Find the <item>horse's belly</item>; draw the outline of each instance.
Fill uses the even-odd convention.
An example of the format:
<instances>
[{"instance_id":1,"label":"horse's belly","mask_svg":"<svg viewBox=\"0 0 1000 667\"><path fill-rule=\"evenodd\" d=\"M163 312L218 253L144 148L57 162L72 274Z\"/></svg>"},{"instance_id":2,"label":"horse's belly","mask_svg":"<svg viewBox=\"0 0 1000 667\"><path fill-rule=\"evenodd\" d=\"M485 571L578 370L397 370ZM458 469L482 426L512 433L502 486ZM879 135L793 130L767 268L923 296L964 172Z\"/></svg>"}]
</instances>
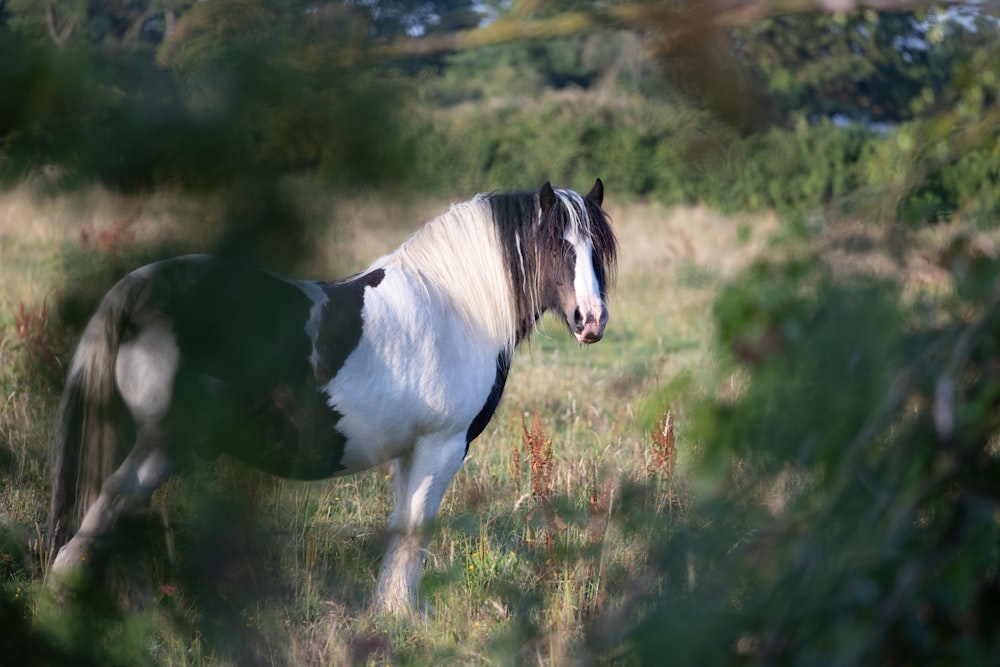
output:
<instances>
[{"instance_id":1,"label":"horse's belly","mask_svg":"<svg viewBox=\"0 0 1000 667\"><path fill-rule=\"evenodd\" d=\"M355 432L346 439L340 462L341 469L337 471L336 475L347 475L362 471L400 457L407 452L409 448L405 440L396 438L378 428L350 429Z\"/></svg>"},{"instance_id":2,"label":"horse's belly","mask_svg":"<svg viewBox=\"0 0 1000 667\"><path fill-rule=\"evenodd\" d=\"M338 474L348 474L369 468L407 454L417 439L428 431L426 425L429 414L419 398L397 387L372 387L373 378L368 377L362 386L352 380L352 374L347 370L331 382L331 408L340 416L335 429L345 438L341 459L342 471ZM340 387L348 387L347 393Z\"/></svg>"}]
</instances>

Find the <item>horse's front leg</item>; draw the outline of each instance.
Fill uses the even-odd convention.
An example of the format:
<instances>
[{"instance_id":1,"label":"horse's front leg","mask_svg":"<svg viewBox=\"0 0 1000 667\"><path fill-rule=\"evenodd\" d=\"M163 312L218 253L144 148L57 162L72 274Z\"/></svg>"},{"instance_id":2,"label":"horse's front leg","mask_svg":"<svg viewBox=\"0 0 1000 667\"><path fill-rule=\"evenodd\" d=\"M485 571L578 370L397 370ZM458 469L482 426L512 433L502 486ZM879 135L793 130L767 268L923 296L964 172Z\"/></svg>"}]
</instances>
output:
<instances>
[{"instance_id":1,"label":"horse's front leg","mask_svg":"<svg viewBox=\"0 0 1000 667\"><path fill-rule=\"evenodd\" d=\"M395 505L389 524L389 544L381 568L376 591L375 604L379 610L391 613L411 612L417 609L417 590L430 537L430 530L435 520L445 491L464 460L466 445L465 436L461 434L450 438L421 438L410 454L395 461L393 475L395 494Z\"/></svg>"}]
</instances>

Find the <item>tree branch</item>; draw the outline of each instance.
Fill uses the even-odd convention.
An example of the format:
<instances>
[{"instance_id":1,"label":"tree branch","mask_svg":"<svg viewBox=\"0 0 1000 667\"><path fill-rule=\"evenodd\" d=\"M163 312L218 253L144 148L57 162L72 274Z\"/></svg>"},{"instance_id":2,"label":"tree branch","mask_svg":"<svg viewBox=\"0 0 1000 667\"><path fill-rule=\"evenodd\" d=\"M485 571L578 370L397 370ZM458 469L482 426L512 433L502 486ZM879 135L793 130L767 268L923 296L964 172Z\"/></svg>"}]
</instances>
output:
<instances>
[{"instance_id":1,"label":"tree branch","mask_svg":"<svg viewBox=\"0 0 1000 667\"><path fill-rule=\"evenodd\" d=\"M134 19L125 33L122 39L122 44L133 44L138 41L140 35L143 27L146 22L154 13L153 8L148 8Z\"/></svg>"},{"instance_id":2,"label":"tree branch","mask_svg":"<svg viewBox=\"0 0 1000 667\"><path fill-rule=\"evenodd\" d=\"M771 16L788 13L823 12L850 12L868 9L879 11L915 10L935 6L927 0L708 0L692 8L685 9L669 3L642 1L612 5L598 4L585 10L564 12L550 17L533 17L533 11L538 3L525 0L513 4L510 12L485 26L447 33L400 39L382 48L384 54L397 57L422 56L494 45L524 39L558 38L590 30L613 28L629 28L642 30L650 37L652 50L666 54L683 47L709 30L723 30L751 24ZM948 2L948 6L974 6L982 12L997 10L1000 6L1000 0Z\"/></svg>"},{"instance_id":3,"label":"tree branch","mask_svg":"<svg viewBox=\"0 0 1000 667\"><path fill-rule=\"evenodd\" d=\"M63 25L60 29L57 25L56 11L52 3L47 1L44 6L48 31L55 44L61 48L73 33L79 21L79 14Z\"/></svg>"}]
</instances>

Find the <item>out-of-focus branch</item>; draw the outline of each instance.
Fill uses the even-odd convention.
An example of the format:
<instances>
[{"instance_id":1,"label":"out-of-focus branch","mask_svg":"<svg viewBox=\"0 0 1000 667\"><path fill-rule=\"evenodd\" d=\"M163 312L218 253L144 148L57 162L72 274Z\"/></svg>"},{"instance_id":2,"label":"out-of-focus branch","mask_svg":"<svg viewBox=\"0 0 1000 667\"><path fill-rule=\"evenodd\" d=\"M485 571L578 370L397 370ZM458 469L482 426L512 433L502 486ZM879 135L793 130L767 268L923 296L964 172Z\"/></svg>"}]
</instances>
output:
<instances>
[{"instance_id":1,"label":"out-of-focus branch","mask_svg":"<svg viewBox=\"0 0 1000 667\"><path fill-rule=\"evenodd\" d=\"M139 40L144 24L155 14L154 9L150 7L138 15L132 22L122 38L122 43L127 44L133 44Z\"/></svg>"},{"instance_id":2,"label":"out-of-focus branch","mask_svg":"<svg viewBox=\"0 0 1000 667\"><path fill-rule=\"evenodd\" d=\"M486 26L447 33L435 33L421 38L406 38L395 41L381 50L388 56L420 56L455 51L459 51L517 40L565 36L597 27L600 23L596 12L567 12L552 17L534 18L520 14L513 14L501 17ZM611 25L621 21L611 21Z\"/></svg>"},{"instance_id":3,"label":"out-of-focus branch","mask_svg":"<svg viewBox=\"0 0 1000 667\"><path fill-rule=\"evenodd\" d=\"M924 0L786 0L708 0L690 8L652 0L612 5L598 4L586 10L564 12L553 16L537 17L532 15L537 3L528 1L514 3L510 12L485 26L447 33L433 34L417 38L403 38L384 47L383 52L391 56L420 56L469 49L527 39L557 38L590 30L612 28L630 28L644 31L651 39L651 47L655 52L667 53L684 46L707 30L731 28L751 24L772 15L806 12L846 12L870 9L880 11L921 9L941 5ZM985 13L1000 9L1000 0L949 2L948 7L968 6Z\"/></svg>"},{"instance_id":4,"label":"out-of-focus branch","mask_svg":"<svg viewBox=\"0 0 1000 667\"><path fill-rule=\"evenodd\" d=\"M62 26L57 25L58 21L55 8L51 2L45 2L44 7L48 31L50 36L58 47L62 47L73 33L79 21L80 15L75 16L67 22L64 22Z\"/></svg>"}]
</instances>

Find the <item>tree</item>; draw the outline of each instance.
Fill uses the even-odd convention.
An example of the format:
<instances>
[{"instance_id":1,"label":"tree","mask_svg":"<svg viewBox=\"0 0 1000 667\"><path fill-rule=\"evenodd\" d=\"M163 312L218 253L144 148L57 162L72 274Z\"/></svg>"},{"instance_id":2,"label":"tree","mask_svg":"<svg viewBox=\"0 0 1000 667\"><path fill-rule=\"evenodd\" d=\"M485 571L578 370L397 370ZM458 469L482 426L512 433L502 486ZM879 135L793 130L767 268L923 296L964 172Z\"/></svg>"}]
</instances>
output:
<instances>
[{"instance_id":1,"label":"tree","mask_svg":"<svg viewBox=\"0 0 1000 667\"><path fill-rule=\"evenodd\" d=\"M0 95L9 95L0 118L0 165L11 177L43 164L61 164L81 178L96 178L128 189L163 182L211 187L228 181L246 169L278 170L318 169L339 182L356 182L392 179L405 164L396 149L396 113L401 107L391 81L378 74L382 61L362 57L371 42L364 19L343 2L314 3L303 0L216 0L200 3L177 0L37 3L10 0L7 38L0 47L17 66L0 69Z\"/></svg>"},{"instance_id":2,"label":"tree","mask_svg":"<svg viewBox=\"0 0 1000 667\"><path fill-rule=\"evenodd\" d=\"M960 22L949 17L912 11L884 13L869 10L852 14L815 13L777 16L735 31L736 55L743 60L785 113L800 113L812 118L838 116L861 122L896 123L954 105L956 93L951 83L956 69L977 50L997 41L998 24L981 16L971 22Z\"/></svg>"}]
</instances>

